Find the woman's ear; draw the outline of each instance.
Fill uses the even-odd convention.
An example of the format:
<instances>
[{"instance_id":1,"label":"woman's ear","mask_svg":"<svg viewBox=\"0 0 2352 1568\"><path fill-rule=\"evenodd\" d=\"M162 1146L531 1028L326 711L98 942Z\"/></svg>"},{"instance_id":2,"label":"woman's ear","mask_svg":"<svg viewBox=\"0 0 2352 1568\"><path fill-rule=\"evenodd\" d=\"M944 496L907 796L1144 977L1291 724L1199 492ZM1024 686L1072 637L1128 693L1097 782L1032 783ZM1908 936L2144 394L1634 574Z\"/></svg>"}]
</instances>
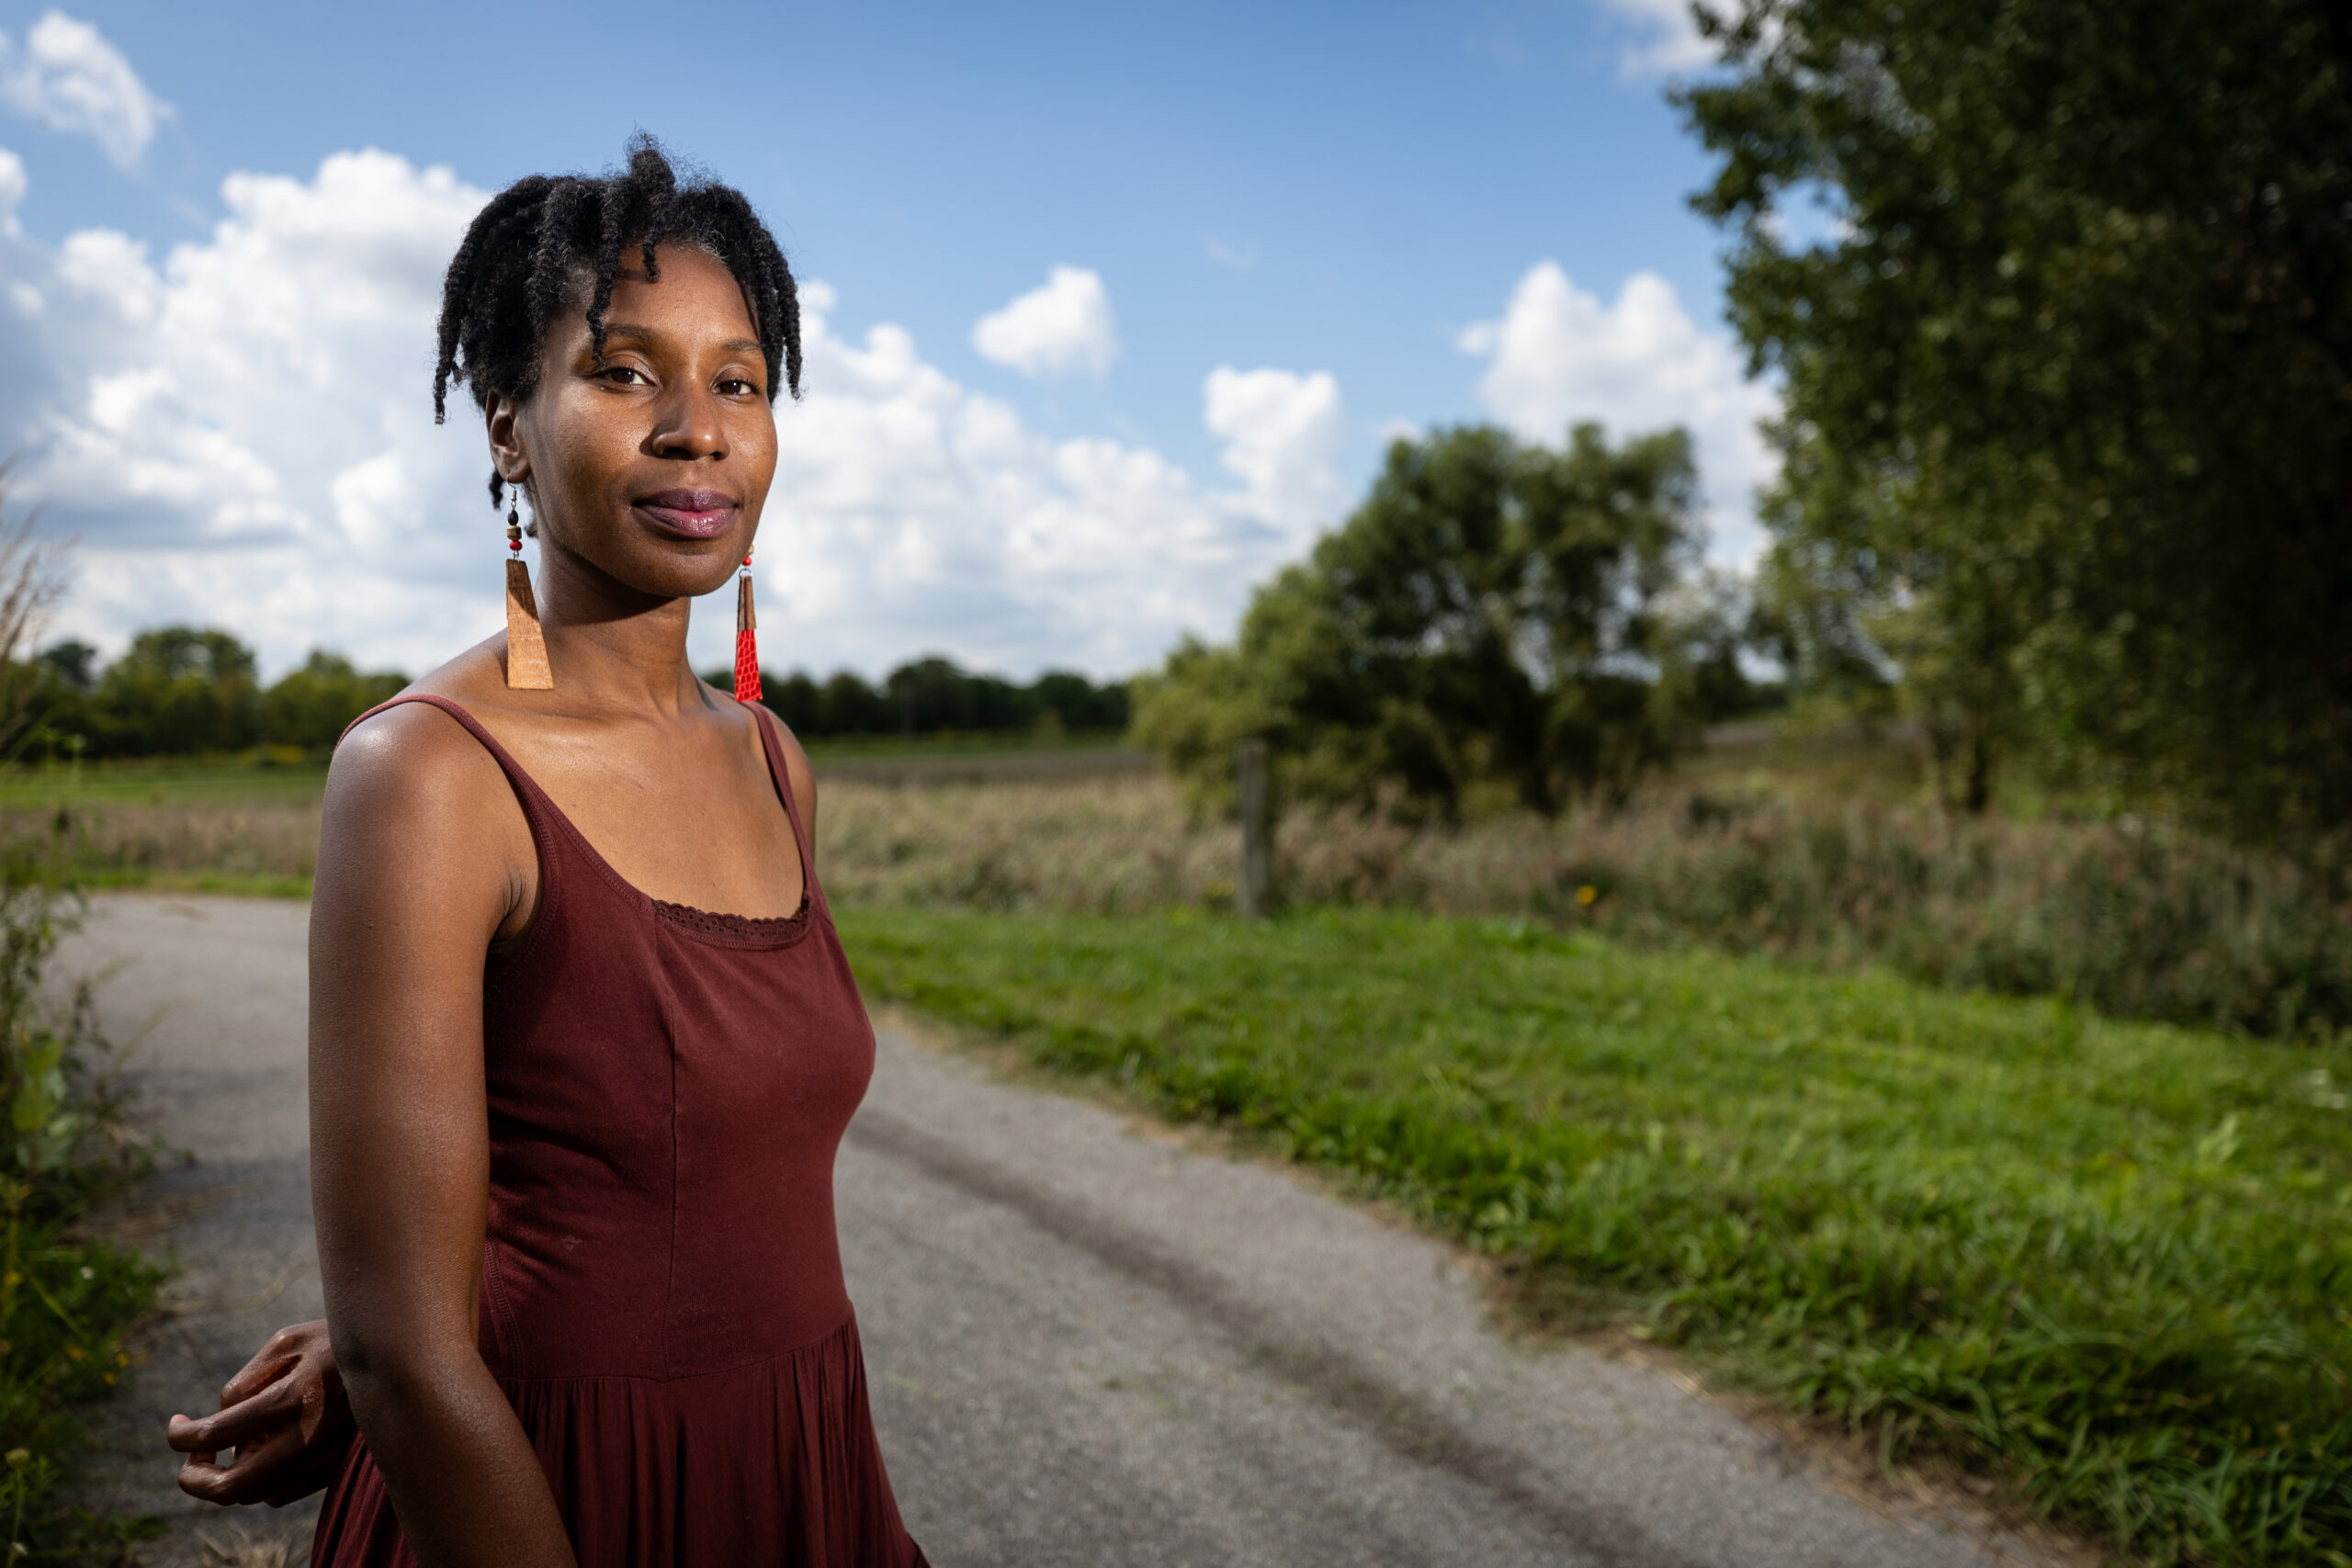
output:
<instances>
[{"instance_id":1,"label":"woman's ear","mask_svg":"<svg viewBox=\"0 0 2352 1568\"><path fill-rule=\"evenodd\" d=\"M486 433L495 468L500 477L510 485L520 485L529 475L529 462L522 446L521 402L507 394L493 392L488 397L484 411Z\"/></svg>"}]
</instances>

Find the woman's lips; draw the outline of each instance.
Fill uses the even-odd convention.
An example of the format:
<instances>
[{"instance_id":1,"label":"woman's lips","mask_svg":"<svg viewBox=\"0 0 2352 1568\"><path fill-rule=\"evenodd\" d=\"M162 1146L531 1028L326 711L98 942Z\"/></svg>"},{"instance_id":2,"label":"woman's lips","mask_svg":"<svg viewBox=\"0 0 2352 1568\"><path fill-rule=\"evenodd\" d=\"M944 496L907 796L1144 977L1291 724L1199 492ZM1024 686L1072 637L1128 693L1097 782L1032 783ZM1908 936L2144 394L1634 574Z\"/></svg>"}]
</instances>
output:
<instances>
[{"instance_id":1,"label":"woman's lips","mask_svg":"<svg viewBox=\"0 0 2352 1568\"><path fill-rule=\"evenodd\" d=\"M675 490L639 498L632 503L632 510L662 530L682 538L707 539L722 536L731 527L740 507L734 498L717 491Z\"/></svg>"}]
</instances>

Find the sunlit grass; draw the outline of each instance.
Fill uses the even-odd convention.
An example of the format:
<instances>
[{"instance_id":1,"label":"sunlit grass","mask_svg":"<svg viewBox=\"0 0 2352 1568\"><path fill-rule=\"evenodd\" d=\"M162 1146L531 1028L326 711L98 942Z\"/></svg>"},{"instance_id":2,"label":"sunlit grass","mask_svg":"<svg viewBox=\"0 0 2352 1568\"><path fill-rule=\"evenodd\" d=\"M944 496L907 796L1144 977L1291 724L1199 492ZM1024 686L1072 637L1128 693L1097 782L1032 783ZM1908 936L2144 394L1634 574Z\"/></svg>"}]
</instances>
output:
<instances>
[{"instance_id":1,"label":"sunlit grass","mask_svg":"<svg viewBox=\"0 0 2352 1568\"><path fill-rule=\"evenodd\" d=\"M2323 1564L2352 1560L2352 1158L2351 1055L2101 1020L2058 1005L1938 993L1879 975L1830 977L1707 953L1644 953L1508 924L1365 912L1315 914L1250 928L1198 914L1118 919L858 909L840 918L867 991L1006 1040L1046 1068L1110 1080L1166 1115L1227 1123L1344 1176L1509 1265L1522 1310L1556 1324L1627 1323L1878 1438L1893 1459L1929 1450L1999 1471L2033 1503L2159 1560Z\"/></svg>"}]
</instances>

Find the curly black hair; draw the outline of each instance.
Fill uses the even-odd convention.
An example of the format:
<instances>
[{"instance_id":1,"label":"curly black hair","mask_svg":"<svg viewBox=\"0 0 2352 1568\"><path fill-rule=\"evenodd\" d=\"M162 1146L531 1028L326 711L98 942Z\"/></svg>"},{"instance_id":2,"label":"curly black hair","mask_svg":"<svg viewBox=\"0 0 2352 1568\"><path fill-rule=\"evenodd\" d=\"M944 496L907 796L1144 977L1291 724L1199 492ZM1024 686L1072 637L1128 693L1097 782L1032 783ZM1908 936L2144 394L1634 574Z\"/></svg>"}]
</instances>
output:
<instances>
[{"instance_id":1,"label":"curly black hair","mask_svg":"<svg viewBox=\"0 0 2352 1568\"><path fill-rule=\"evenodd\" d=\"M732 187L697 177L683 184L653 138L640 133L628 141L627 169L604 175L527 175L492 197L475 218L446 274L434 385L435 423L444 423L449 382L466 382L481 407L493 392L526 400L535 389L548 324L585 288L586 317L597 352L604 350L605 317L625 248L634 243L648 277L658 277L657 244L684 243L704 250L726 265L741 288L766 361L770 401L785 385L798 398L802 357L797 286L779 245L744 197ZM493 468L488 486L494 506L503 496L503 481Z\"/></svg>"}]
</instances>

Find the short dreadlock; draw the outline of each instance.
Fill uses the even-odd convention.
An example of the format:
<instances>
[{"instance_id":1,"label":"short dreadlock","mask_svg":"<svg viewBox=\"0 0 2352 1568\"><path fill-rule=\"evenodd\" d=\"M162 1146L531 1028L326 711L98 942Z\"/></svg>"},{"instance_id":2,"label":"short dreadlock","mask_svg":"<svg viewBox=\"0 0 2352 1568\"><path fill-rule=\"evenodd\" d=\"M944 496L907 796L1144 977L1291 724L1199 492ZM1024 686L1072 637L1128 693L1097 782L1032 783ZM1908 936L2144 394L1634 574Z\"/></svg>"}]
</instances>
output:
<instances>
[{"instance_id":1,"label":"short dreadlock","mask_svg":"<svg viewBox=\"0 0 2352 1568\"><path fill-rule=\"evenodd\" d=\"M492 392L526 400L536 389L542 344L549 323L593 277L585 313L597 353L604 351L606 310L626 248L634 243L648 277L658 277L656 246L666 242L702 248L728 267L742 292L766 362L769 400L785 385L798 398L802 357L797 287L779 245L743 196L733 187L694 177L683 186L654 139L640 133L628 141L627 170L603 176L529 175L493 197L474 220L446 274L434 386L435 423L444 422L449 382L462 380L483 407ZM494 469L488 483L493 505L503 498L503 482Z\"/></svg>"}]
</instances>

